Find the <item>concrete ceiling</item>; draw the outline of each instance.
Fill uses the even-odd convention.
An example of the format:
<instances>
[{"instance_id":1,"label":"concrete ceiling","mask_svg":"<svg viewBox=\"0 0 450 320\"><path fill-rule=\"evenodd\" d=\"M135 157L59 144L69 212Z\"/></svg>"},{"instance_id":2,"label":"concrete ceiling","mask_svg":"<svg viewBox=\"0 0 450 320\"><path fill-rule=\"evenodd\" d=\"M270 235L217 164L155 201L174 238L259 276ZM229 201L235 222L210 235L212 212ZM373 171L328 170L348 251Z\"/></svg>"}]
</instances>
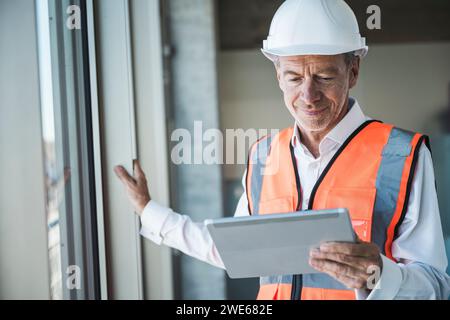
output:
<instances>
[{"instance_id":1,"label":"concrete ceiling","mask_svg":"<svg viewBox=\"0 0 450 320\"><path fill-rule=\"evenodd\" d=\"M395 43L441 41L450 41L450 0L347 0L346 2L351 6L357 16L362 34L367 37L369 45L375 43ZM261 48L262 40L267 37L271 19L276 10L284 0L218 0L219 30L221 50L229 50ZM369 16L366 12L368 5L378 5L381 9L381 30L367 30L366 21Z\"/></svg>"}]
</instances>

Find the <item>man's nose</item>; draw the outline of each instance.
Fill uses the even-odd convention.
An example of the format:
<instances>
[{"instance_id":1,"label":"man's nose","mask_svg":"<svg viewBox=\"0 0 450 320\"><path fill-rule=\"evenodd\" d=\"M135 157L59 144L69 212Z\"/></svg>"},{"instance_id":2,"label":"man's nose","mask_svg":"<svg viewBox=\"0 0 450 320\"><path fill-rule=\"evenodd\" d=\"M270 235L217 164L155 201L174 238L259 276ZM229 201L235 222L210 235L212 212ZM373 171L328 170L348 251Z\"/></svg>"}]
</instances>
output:
<instances>
[{"instance_id":1,"label":"man's nose","mask_svg":"<svg viewBox=\"0 0 450 320\"><path fill-rule=\"evenodd\" d=\"M312 79L306 79L302 85L301 90L301 98L306 105L312 105L316 103L316 102L320 100L320 96L321 94L317 87Z\"/></svg>"}]
</instances>

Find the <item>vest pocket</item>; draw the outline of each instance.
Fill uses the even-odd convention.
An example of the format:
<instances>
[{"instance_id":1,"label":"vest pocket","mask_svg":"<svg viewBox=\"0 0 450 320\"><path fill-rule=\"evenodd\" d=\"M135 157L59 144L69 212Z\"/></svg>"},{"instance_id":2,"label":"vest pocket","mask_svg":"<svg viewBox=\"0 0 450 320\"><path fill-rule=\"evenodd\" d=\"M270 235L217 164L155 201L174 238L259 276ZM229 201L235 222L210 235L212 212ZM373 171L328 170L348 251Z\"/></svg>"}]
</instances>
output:
<instances>
[{"instance_id":1,"label":"vest pocket","mask_svg":"<svg viewBox=\"0 0 450 320\"><path fill-rule=\"evenodd\" d=\"M361 240L371 242L372 217L376 194L376 188L334 188L329 191L326 202L326 208L347 208L351 218L353 229Z\"/></svg>"}]
</instances>

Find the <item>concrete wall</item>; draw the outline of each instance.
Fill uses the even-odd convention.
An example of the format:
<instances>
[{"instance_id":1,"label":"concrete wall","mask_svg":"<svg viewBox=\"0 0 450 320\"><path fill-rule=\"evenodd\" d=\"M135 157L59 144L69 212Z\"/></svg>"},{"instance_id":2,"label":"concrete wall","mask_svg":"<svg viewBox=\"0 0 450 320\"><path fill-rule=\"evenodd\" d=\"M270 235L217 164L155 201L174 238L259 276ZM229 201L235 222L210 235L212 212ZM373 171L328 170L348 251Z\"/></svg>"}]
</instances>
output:
<instances>
[{"instance_id":1,"label":"concrete wall","mask_svg":"<svg viewBox=\"0 0 450 320\"><path fill-rule=\"evenodd\" d=\"M183 128L189 130L194 140L194 121L202 121L203 131L212 128L219 128L218 84L217 73L217 53L215 1L193 0L170 0L168 6L170 33L171 37L170 42L174 49L171 64L172 71L171 78L172 107L174 126L170 129ZM215 218L223 216L222 179L222 171L219 165L193 164L183 164L173 168L175 178L170 191L177 196L173 198L174 209L181 213L190 215L194 221L202 221L207 218ZM179 298L188 299L223 299L225 295L224 272L183 254L180 258L180 269L181 281L175 281L179 294ZM198 136L198 140L192 153L199 149L202 137Z\"/></svg>"}]
</instances>

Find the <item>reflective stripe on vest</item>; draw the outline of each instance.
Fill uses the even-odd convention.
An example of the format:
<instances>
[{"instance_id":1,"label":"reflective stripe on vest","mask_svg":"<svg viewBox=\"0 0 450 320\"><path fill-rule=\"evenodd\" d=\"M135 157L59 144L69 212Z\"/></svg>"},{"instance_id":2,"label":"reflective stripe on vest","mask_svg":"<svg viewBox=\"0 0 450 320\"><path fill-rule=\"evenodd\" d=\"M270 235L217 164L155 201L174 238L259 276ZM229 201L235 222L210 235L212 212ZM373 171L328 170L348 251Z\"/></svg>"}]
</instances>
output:
<instances>
[{"instance_id":1,"label":"reflective stripe on vest","mask_svg":"<svg viewBox=\"0 0 450 320\"><path fill-rule=\"evenodd\" d=\"M415 165L420 145L426 137L375 121L368 121L358 128L346 141L336 153L321 175L312 191L308 209L322 209L344 207L349 210L354 230L362 240L376 243L383 254L393 260L391 248L398 227L401 223L405 214ZM299 210L301 203L301 187L299 181L296 162L291 145L293 128L287 128L275 136L262 139L250 149L246 181L249 210L252 215L290 212ZM347 288L326 274L309 274L301 276L275 276L261 278L258 299L288 299L292 298L313 299L355 299L354 291Z\"/></svg>"}]
</instances>

